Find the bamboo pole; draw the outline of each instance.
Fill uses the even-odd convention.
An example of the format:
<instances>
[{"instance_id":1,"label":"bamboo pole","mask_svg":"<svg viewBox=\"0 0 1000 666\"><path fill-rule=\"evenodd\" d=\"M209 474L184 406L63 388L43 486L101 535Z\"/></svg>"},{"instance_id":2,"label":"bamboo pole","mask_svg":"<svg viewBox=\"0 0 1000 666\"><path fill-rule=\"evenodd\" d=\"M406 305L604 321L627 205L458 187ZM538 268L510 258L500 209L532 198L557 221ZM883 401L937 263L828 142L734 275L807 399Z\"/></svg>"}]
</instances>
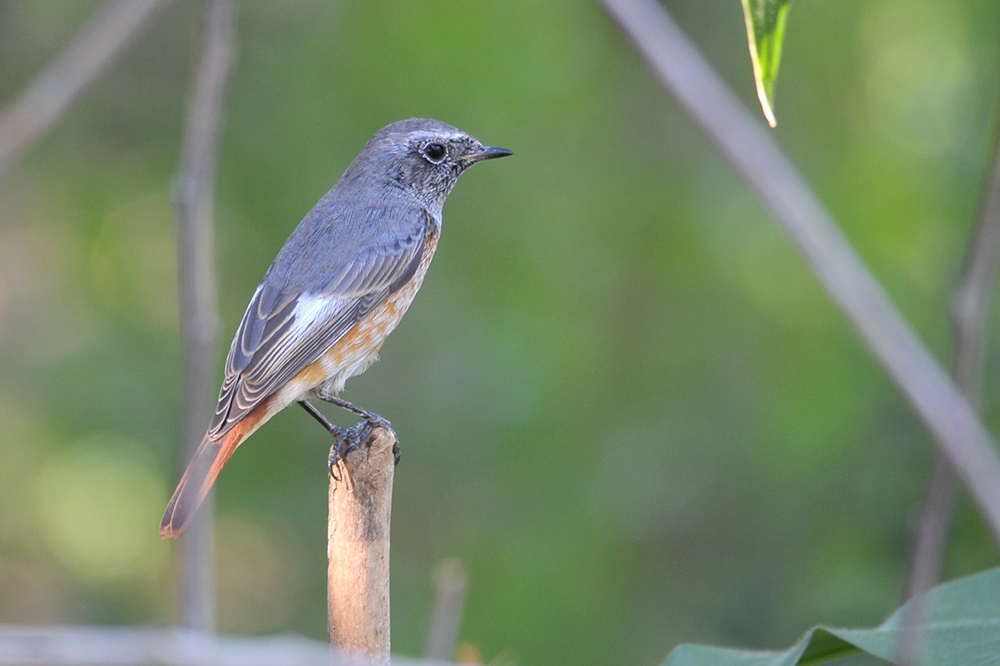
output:
<instances>
[{"instance_id":1,"label":"bamboo pole","mask_svg":"<svg viewBox=\"0 0 1000 666\"><path fill-rule=\"evenodd\" d=\"M359 445L333 466L329 485L328 568L328 618L331 649L363 656L366 663L390 664L390 644L389 553L392 485L396 458L396 435L391 429L360 424Z\"/></svg>"}]
</instances>

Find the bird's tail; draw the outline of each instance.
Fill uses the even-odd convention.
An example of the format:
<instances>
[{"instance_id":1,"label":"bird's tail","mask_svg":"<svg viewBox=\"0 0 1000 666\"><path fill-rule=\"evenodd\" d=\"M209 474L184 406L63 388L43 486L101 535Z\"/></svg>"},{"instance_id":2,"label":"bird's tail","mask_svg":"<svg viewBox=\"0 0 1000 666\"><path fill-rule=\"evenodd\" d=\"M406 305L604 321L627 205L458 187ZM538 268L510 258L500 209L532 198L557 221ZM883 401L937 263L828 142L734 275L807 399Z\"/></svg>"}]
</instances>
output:
<instances>
[{"instance_id":1,"label":"bird's tail","mask_svg":"<svg viewBox=\"0 0 1000 666\"><path fill-rule=\"evenodd\" d=\"M184 531L213 485L221 470L232 454L249 433L238 425L228 431L220 440L212 440L206 436L197 449L166 508L160 523L160 533L162 537L177 538Z\"/></svg>"}]
</instances>

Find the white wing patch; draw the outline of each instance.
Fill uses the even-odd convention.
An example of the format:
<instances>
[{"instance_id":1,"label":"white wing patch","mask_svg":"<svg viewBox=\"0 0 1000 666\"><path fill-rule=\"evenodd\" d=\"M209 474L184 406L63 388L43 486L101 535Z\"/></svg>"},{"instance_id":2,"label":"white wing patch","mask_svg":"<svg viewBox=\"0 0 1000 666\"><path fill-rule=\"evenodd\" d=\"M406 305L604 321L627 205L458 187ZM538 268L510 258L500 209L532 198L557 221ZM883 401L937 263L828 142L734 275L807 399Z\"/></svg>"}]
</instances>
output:
<instances>
[{"instance_id":1,"label":"white wing patch","mask_svg":"<svg viewBox=\"0 0 1000 666\"><path fill-rule=\"evenodd\" d=\"M287 336L291 340L299 339L318 321L323 321L335 312L343 309L346 304L344 299L331 298L312 294L303 294L298 298L292 313L293 317Z\"/></svg>"}]
</instances>

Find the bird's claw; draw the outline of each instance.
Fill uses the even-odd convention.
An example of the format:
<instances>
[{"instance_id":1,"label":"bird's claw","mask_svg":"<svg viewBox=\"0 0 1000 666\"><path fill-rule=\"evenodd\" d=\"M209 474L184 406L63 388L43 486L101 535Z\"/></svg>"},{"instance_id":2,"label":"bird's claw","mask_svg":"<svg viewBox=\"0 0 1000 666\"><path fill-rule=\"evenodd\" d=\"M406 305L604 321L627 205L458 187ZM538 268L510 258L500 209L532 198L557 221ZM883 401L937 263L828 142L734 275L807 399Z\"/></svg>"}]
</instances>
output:
<instances>
[{"instance_id":1,"label":"bird's claw","mask_svg":"<svg viewBox=\"0 0 1000 666\"><path fill-rule=\"evenodd\" d=\"M328 460L328 466L330 474L337 481L341 480L337 472L338 464L348 454L358 448L360 444L369 434L366 429L370 430L370 425L363 421L348 429L337 428L335 432L331 431L334 436L334 443L331 448Z\"/></svg>"},{"instance_id":2,"label":"bird's claw","mask_svg":"<svg viewBox=\"0 0 1000 666\"><path fill-rule=\"evenodd\" d=\"M338 471L340 461L346 458L348 454L360 447L362 442L366 441L371 435L374 428L378 427L386 429L393 434L394 438L393 448L394 464L398 464L401 456L400 444L388 420L378 414L370 413L364 420L347 429L334 426L330 431L334 436L334 443L330 451L328 461L328 467L331 477L337 481L341 480Z\"/></svg>"}]
</instances>

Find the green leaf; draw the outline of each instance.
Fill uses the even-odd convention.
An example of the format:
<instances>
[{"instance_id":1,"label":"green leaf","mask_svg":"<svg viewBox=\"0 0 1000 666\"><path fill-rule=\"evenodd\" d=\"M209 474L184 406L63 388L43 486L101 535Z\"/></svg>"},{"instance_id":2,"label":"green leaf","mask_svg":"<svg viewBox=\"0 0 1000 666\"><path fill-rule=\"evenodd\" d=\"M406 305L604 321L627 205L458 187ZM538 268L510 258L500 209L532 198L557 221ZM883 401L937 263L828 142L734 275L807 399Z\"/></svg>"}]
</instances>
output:
<instances>
[{"instance_id":1,"label":"green leaf","mask_svg":"<svg viewBox=\"0 0 1000 666\"><path fill-rule=\"evenodd\" d=\"M774 87L778 72L785 24L791 0L742 0L750 52L757 91L764 115L771 127L777 125L773 109Z\"/></svg>"},{"instance_id":2,"label":"green leaf","mask_svg":"<svg viewBox=\"0 0 1000 666\"><path fill-rule=\"evenodd\" d=\"M919 620L920 647L916 654L916 665L937 666L1000 665L1000 569L993 569L976 575L950 582L906 603L877 628L858 630L818 627L811 629L792 647L782 652L746 651L695 645L680 645L669 654L663 666L789 666L817 664L863 652L888 661L895 661L904 627L913 627L913 617Z\"/></svg>"}]
</instances>

